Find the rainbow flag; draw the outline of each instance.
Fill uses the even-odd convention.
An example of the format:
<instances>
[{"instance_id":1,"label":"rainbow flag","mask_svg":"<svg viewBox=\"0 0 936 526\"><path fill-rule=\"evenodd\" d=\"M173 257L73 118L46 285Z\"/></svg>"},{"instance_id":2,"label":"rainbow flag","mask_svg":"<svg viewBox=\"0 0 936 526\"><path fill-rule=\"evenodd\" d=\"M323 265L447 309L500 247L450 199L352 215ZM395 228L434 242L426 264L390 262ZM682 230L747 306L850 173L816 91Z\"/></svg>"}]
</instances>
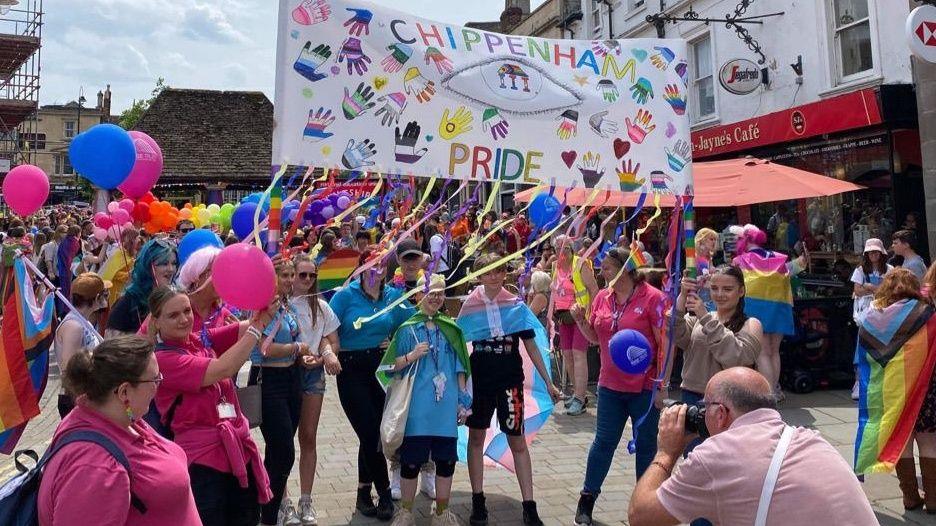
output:
<instances>
[{"instance_id":1,"label":"rainbow flag","mask_svg":"<svg viewBox=\"0 0 936 526\"><path fill-rule=\"evenodd\" d=\"M535 340L547 371L551 370L549 354L550 346L546 330L528 307L517 297L503 289L494 301L489 303L484 295L483 286L478 286L469 295L462 307L457 320L458 326L462 329L466 341L471 342L532 329L536 335ZM554 405L549 395L547 380L541 377L534 368L525 349L520 349L524 373L524 438L529 445L552 413ZM485 440L484 452L486 463L505 468L514 473L513 458L505 434L500 431L495 414ZM462 425L459 429L458 451L460 461L467 462L467 428Z\"/></svg>"},{"instance_id":2,"label":"rainbow flag","mask_svg":"<svg viewBox=\"0 0 936 526\"><path fill-rule=\"evenodd\" d=\"M765 333L790 335L794 334L793 317L793 298L789 272L787 268L787 255L760 249L755 249L734 258L733 264L739 267L744 275L745 293L745 314L761 321Z\"/></svg>"},{"instance_id":3,"label":"rainbow flag","mask_svg":"<svg viewBox=\"0 0 936 526\"><path fill-rule=\"evenodd\" d=\"M636 241L631 243L629 248L630 254L628 259L625 263L624 268L627 271L632 271L649 265L649 263L645 256L645 254L640 248Z\"/></svg>"},{"instance_id":4,"label":"rainbow flag","mask_svg":"<svg viewBox=\"0 0 936 526\"><path fill-rule=\"evenodd\" d=\"M913 433L915 424L928 389L933 379L934 366L936 362L936 318L932 307L918 300L903 300L882 310L871 308L861 325L858 338L857 369L859 384L859 415L855 449L855 472L859 474L893 471L895 465Z\"/></svg>"},{"instance_id":5,"label":"rainbow flag","mask_svg":"<svg viewBox=\"0 0 936 526\"><path fill-rule=\"evenodd\" d=\"M25 265L20 258L15 258L12 267L6 268L7 282L14 284L7 292L4 303L4 314L0 328L0 453L9 454L13 451L28 421L40 414L39 402L46 385L49 362L49 351L52 341L52 331L55 314L54 296L50 295L42 299L40 304L34 294L34 287Z\"/></svg>"},{"instance_id":6,"label":"rainbow flag","mask_svg":"<svg viewBox=\"0 0 936 526\"><path fill-rule=\"evenodd\" d=\"M342 285L358 266L360 254L356 251L352 249L340 249L329 254L325 260L320 263L318 270L318 282L320 293L338 288Z\"/></svg>"}]
</instances>

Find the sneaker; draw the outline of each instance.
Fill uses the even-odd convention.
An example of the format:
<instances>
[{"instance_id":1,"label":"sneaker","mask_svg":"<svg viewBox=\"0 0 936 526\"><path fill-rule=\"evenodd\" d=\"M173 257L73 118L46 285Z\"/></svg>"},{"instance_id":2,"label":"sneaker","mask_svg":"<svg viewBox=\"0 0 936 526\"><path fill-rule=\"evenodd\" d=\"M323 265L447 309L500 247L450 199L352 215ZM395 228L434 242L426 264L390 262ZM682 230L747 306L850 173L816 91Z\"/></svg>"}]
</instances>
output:
<instances>
[{"instance_id":1,"label":"sneaker","mask_svg":"<svg viewBox=\"0 0 936 526\"><path fill-rule=\"evenodd\" d=\"M397 510L393 517L393 522L392 520L391 526L415 526L416 524L415 519L411 511L401 507L397 509Z\"/></svg>"},{"instance_id":2,"label":"sneaker","mask_svg":"<svg viewBox=\"0 0 936 526\"><path fill-rule=\"evenodd\" d=\"M457 517L451 509L446 509L440 514L433 514L431 525L434 526L460 526L461 524Z\"/></svg>"},{"instance_id":3,"label":"sneaker","mask_svg":"<svg viewBox=\"0 0 936 526\"><path fill-rule=\"evenodd\" d=\"M363 488L358 488L356 504L356 510L366 517L374 517L377 513L377 509L374 505L373 499L371 495L371 486L367 486Z\"/></svg>"},{"instance_id":4,"label":"sneaker","mask_svg":"<svg viewBox=\"0 0 936 526\"><path fill-rule=\"evenodd\" d=\"M483 493L473 494L472 495L472 512L469 519L470 526L488 526L488 511L485 504L485 497Z\"/></svg>"},{"instance_id":5,"label":"sneaker","mask_svg":"<svg viewBox=\"0 0 936 526\"><path fill-rule=\"evenodd\" d=\"M420 489L429 499L436 500L436 475L434 469L430 470L427 469L421 472L420 477Z\"/></svg>"},{"instance_id":6,"label":"sneaker","mask_svg":"<svg viewBox=\"0 0 936 526\"><path fill-rule=\"evenodd\" d=\"M298 512L301 523L302 526L317 526L317 519L315 510L310 499L304 499L300 498L298 508Z\"/></svg>"},{"instance_id":7,"label":"sneaker","mask_svg":"<svg viewBox=\"0 0 936 526\"><path fill-rule=\"evenodd\" d=\"M394 515L395 507L392 500L389 495L379 497L376 509L376 519L383 521L390 521Z\"/></svg>"},{"instance_id":8,"label":"sneaker","mask_svg":"<svg viewBox=\"0 0 936 526\"><path fill-rule=\"evenodd\" d=\"M562 397L563 401L564 409L568 409L572 403L575 397L571 395L565 394L563 393Z\"/></svg>"},{"instance_id":9,"label":"sneaker","mask_svg":"<svg viewBox=\"0 0 936 526\"><path fill-rule=\"evenodd\" d=\"M595 495L583 492L580 496L577 506L574 523L576 525L592 525L592 515L594 506L596 499Z\"/></svg>"},{"instance_id":10,"label":"sneaker","mask_svg":"<svg viewBox=\"0 0 936 526\"><path fill-rule=\"evenodd\" d=\"M544 526L543 522L538 515L535 501L522 501L523 513L522 515L524 526Z\"/></svg>"},{"instance_id":11,"label":"sneaker","mask_svg":"<svg viewBox=\"0 0 936 526\"><path fill-rule=\"evenodd\" d=\"M401 472L399 466L395 467L397 468L391 470L390 488L391 494L391 498L397 501L401 499Z\"/></svg>"},{"instance_id":12,"label":"sneaker","mask_svg":"<svg viewBox=\"0 0 936 526\"><path fill-rule=\"evenodd\" d=\"M584 413L585 409L584 402L577 398L573 398L571 403L566 412L567 415L574 416L580 415Z\"/></svg>"},{"instance_id":13,"label":"sneaker","mask_svg":"<svg viewBox=\"0 0 936 526\"><path fill-rule=\"evenodd\" d=\"M279 522L284 526L302 526L302 523L297 512L290 499L284 498L281 504L280 511L281 520Z\"/></svg>"},{"instance_id":14,"label":"sneaker","mask_svg":"<svg viewBox=\"0 0 936 526\"><path fill-rule=\"evenodd\" d=\"M860 388L859 383L856 379L856 381L853 386L851 393L851 399L854 401L858 401L860 397Z\"/></svg>"}]
</instances>

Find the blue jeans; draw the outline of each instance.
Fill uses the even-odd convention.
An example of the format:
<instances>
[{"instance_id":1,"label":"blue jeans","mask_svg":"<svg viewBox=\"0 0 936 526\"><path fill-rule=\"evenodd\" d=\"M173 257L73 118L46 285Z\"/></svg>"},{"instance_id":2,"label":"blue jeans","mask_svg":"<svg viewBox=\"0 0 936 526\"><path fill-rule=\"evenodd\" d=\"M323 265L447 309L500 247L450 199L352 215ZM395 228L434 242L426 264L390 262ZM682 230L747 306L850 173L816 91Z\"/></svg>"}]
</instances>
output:
<instances>
[{"instance_id":1,"label":"blue jeans","mask_svg":"<svg viewBox=\"0 0 936 526\"><path fill-rule=\"evenodd\" d=\"M621 440L627 420L631 418L632 424L646 413L649 407L651 409L645 420L635 432L636 438L636 475L638 480L652 461L656 453L659 412L652 404L651 392L647 390L637 393L625 393L598 386L598 404L596 434L588 456L583 492L595 495L599 494L603 483L610 469L615 451Z\"/></svg>"},{"instance_id":2,"label":"blue jeans","mask_svg":"<svg viewBox=\"0 0 936 526\"><path fill-rule=\"evenodd\" d=\"M692 391L682 391L682 401L688 404L695 404L703 399L703 395L701 395ZM702 438L697 438L688 444L684 453L684 458L697 446L702 443ZM694 519L690 524L690 526L712 526L712 523L703 518Z\"/></svg>"}]
</instances>

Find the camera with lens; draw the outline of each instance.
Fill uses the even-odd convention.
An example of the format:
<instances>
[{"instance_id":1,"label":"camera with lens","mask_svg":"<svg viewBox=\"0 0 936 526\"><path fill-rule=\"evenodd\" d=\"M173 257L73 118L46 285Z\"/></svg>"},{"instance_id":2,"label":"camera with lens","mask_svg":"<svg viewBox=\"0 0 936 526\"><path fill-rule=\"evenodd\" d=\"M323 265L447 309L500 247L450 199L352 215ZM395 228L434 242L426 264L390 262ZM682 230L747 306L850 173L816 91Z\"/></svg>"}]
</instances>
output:
<instances>
[{"instance_id":1,"label":"camera with lens","mask_svg":"<svg viewBox=\"0 0 936 526\"><path fill-rule=\"evenodd\" d=\"M689 404L675 400L667 399L663 401L664 408L668 408L673 406L684 405L688 406L685 419L685 431L689 434L698 434L704 440L710 436L705 421L705 415L706 409L704 405L700 403Z\"/></svg>"}]
</instances>

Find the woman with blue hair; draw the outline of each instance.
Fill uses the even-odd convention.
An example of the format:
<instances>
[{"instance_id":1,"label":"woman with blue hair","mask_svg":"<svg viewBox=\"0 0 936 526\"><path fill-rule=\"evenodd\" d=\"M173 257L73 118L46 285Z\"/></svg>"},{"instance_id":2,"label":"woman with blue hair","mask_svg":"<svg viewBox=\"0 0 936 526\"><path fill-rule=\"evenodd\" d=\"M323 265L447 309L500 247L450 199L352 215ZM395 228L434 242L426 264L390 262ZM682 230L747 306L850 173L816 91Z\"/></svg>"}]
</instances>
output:
<instances>
[{"instance_id":1,"label":"woman with blue hair","mask_svg":"<svg viewBox=\"0 0 936 526\"><path fill-rule=\"evenodd\" d=\"M136 334L149 313L148 302L151 291L160 286L169 285L175 276L178 262L176 246L166 239L154 238L146 243L140 251L135 261L131 275L131 280L126 289L124 296L117 301L109 315L105 337L108 338L123 334Z\"/></svg>"}]
</instances>

